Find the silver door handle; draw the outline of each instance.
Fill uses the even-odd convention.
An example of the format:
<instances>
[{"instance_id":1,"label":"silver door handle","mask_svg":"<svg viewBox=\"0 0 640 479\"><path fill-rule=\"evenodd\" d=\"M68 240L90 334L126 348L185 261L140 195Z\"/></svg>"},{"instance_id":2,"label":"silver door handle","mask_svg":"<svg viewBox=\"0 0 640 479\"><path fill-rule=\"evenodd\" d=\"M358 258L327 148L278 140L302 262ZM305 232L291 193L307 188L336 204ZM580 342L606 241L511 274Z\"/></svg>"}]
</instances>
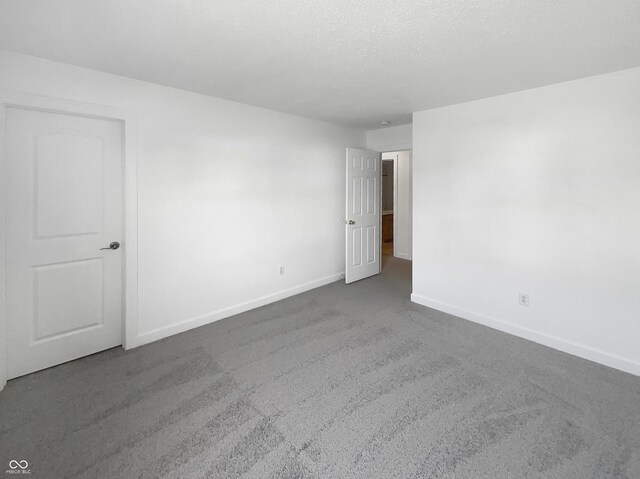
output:
<instances>
[{"instance_id":1,"label":"silver door handle","mask_svg":"<svg viewBox=\"0 0 640 479\"><path fill-rule=\"evenodd\" d=\"M354 225L356 222L353 220L349 220L345 222L347 225Z\"/></svg>"},{"instance_id":2,"label":"silver door handle","mask_svg":"<svg viewBox=\"0 0 640 479\"><path fill-rule=\"evenodd\" d=\"M116 250L120 247L120 243L115 241L110 243L109 247L104 248L100 248L100 250Z\"/></svg>"}]
</instances>

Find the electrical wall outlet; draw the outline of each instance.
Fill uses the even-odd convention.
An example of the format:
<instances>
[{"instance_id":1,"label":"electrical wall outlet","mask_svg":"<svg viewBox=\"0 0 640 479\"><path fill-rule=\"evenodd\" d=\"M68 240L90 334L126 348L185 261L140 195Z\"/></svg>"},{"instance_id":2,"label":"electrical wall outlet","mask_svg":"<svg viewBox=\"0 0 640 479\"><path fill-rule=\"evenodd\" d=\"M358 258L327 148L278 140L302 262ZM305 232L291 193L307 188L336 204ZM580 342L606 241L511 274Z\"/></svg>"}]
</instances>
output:
<instances>
[{"instance_id":1,"label":"electrical wall outlet","mask_svg":"<svg viewBox=\"0 0 640 479\"><path fill-rule=\"evenodd\" d=\"M524 293L519 293L519 303L521 306L525 306L528 307L529 305L529 295Z\"/></svg>"},{"instance_id":2,"label":"electrical wall outlet","mask_svg":"<svg viewBox=\"0 0 640 479\"><path fill-rule=\"evenodd\" d=\"M279 265L278 269L280 277L285 275L285 269L284 265Z\"/></svg>"}]
</instances>

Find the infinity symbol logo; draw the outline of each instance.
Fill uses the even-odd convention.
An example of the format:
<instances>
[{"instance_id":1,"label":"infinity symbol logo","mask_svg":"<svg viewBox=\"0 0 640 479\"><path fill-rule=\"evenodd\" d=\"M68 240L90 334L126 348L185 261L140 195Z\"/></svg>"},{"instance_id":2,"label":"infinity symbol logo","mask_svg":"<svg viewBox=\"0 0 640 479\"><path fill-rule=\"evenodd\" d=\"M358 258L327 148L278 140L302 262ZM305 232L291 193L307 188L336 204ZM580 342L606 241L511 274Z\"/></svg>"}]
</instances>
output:
<instances>
[{"instance_id":1,"label":"infinity symbol logo","mask_svg":"<svg viewBox=\"0 0 640 479\"><path fill-rule=\"evenodd\" d=\"M15 460L11 460L9 463L9 467L12 469L20 468L23 469L27 469L29 463L25 460L19 461Z\"/></svg>"}]
</instances>

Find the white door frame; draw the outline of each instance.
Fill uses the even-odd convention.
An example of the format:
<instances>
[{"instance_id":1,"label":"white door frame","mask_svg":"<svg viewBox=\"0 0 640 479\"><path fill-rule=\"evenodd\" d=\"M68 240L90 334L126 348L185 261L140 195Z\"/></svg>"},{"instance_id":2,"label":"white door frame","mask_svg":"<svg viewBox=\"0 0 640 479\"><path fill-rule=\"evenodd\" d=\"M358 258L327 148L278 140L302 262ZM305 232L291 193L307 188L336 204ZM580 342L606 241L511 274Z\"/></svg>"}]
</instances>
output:
<instances>
[{"instance_id":1,"label":"white door frame","mask_svg":"<svg viewBox=\"0 0 640 479\"><path fill-rule=\"evenodd\" d=\"M6 289L6 208L8 203L6 183L6 112L8 107L13 107L58 113L59 112L99 119L116 120L122 124L123 132L123 174L124 210L123 214L124 244L123 291L123 330L122 344L125 350L137 346L138 304L137 231L138 227L137 212L137 167L136 144L136 115L129 111L98 105L31 94L0 90L0 223L1 227L0 232L0 391L7 382L7 340Z\"/></svg>"}]
</instances>

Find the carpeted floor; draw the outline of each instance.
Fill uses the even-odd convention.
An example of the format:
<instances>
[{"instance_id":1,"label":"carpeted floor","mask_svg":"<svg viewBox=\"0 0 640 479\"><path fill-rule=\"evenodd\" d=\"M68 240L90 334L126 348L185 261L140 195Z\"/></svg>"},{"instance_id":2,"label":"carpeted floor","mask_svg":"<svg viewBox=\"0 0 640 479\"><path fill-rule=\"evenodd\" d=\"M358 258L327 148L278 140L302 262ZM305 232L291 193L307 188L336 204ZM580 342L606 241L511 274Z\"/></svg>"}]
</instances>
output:
<instances>
[{"instance_id":1,"label":"carpeted floor","mask_svg":"<svg viewBox=\"0 0 640 479\"><path fill-rule=\"evenodd\" d=\"M634 478L640 478L640 378L636 377L410 303L410 263L387 258L384 274L350 285L337 283L128 352L115 349L11 381L0 395L0 458L6 466L11 459L27 459L34 478L156 478L160 477L345 478Z\"/></svg>"}]
</instances>

